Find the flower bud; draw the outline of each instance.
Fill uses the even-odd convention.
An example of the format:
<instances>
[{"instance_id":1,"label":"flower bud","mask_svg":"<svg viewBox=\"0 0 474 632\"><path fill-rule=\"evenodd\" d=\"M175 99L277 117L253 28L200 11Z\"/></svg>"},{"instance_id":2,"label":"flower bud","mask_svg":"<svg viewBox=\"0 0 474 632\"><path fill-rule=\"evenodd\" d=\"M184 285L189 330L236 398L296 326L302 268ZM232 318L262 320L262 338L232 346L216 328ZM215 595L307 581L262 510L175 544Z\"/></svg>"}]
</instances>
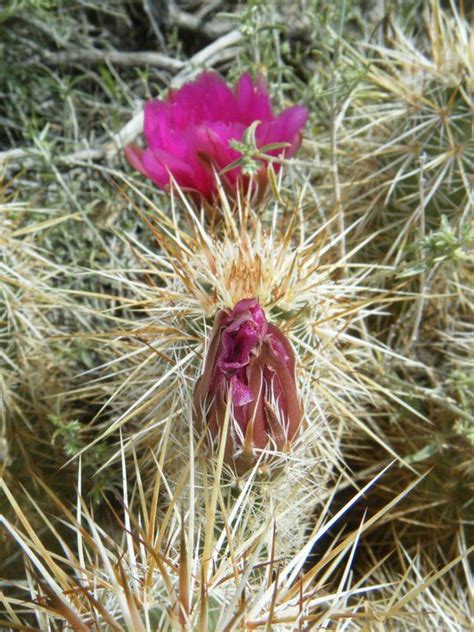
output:
<instances>
[{"instance_id":1,"label":"flower bud","mask_svg":"<svg viewBox=\"0 0 474 632\"><path fill-rule=\"evenodd\" d=\"M302 417L297 391L294 353L285 335L274 325L268 323L263 310L256 299L243 299L231 310L223 310L217 314L203 373L197 382L194 394L194 414L198 428L206 425L215 440L225 426L226 415L231 414L225 450L225 460L229 465L233 465L239 474L251 467L265 448L282 451L298 432Z\"/></svg>"}]
</instances>

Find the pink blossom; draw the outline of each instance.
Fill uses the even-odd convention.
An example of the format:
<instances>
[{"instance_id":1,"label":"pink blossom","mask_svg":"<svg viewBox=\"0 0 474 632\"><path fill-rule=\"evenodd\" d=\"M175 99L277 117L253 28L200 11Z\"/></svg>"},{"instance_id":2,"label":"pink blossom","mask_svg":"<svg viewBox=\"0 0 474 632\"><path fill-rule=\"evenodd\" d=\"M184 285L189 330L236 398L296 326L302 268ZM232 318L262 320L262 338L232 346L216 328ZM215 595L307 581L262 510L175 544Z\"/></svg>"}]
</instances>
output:
<instances>
[{"instance_id":1,"label":"pink blossom","mask_svg":"<svg viewBox=\"0 0 474 632\"><path fill-rule=\"evenodd\" d=\"M231 404L231 421L226 447L226 461L240 472L251 467L265 447L281 450L293 439L300 425L302 416L298 398L295 373L295 358L290 343L280 329L267 321L264 311L255 299L243 299L231 310L223 310L217 314L203 373L196 385L194 396L194 415L199 428L205 424L213 437L217 438L224 425L229 403Z\"/></svg>"},{"instance_id":2,"label":"pink blossom","mask_svg":"<svg viewBox=\"0 0 474 632\"><path fill-rule=\"evenodd\" d=\"M206 199L211 200L216 190L216 181L213 169L220 171L242 157L241 153L229 143L233 140L242 141L244 133L254 122L259 121L255 134L256 147L260 149L278 143L287 143L286 147L273 148L264 153L274 156L282 155L289 157L295 154L301 142L301 131L307 121L308 113L306 108L298 105L286 109L278 115L274 115L264 78L259 76L254 84L248 72L241 76L233 91L220 75L210 72L203 72L193 81L176 90L170 90L166 99L146 102L144 110L144 134L147 146L144 150L133 144L126 146L125 154L131 165L161 188L166 188L170 182L170 174L181 187L201 193ZM225 172L222 177L229 188L235 191L241 174L240 166Z\"/></svg>"}]
</instances>

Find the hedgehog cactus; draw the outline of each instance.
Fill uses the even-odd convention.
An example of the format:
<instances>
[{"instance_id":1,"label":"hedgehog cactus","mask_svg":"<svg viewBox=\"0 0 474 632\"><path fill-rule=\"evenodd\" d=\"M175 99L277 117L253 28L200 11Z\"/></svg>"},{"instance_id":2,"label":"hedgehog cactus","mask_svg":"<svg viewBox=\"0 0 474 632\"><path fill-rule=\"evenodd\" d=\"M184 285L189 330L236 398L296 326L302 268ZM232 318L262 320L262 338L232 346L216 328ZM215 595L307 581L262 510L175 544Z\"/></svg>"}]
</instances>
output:
<instances>
[{"instance_id":1,"label":"hedgehog cactus","mask_svg":"<svg viewBox=\"0 0 474 632\"><path fill-rule=\"evenodd\" d=\"M356 91L351 104L353 109L348 122L346 147L357 154L357 159L349 166L348 185L353 190L355 181L360 183L361 203L367 206L368 202L374 209L367 215L377 227L396 226L397 232L389 252L394 252L396 247L403 248L402 241L410 230L418 231L420 214L425 216L426 229L439 229L442 215L446 215L460 233L462 224L468 219L472 203L471 177L474 161L474 147L471 134L472 94L474 83L472 36L468 19L454 7L450 16L443 11L438 0L434 0L424 9L426 39L412 37L396 22L391 25L385 45L367 45L365 59L358 57L358 62L367 63L367 78Z\"/></svg>"},{"instance_id":2,"label":"hedgehog cactus","mask_svg":"<svg viewBox=\"0 0 474 632\"><path fill-rule=\"evenodd\" d=\"M113 198L124 214L138 211L139 219L127 217L127 237L100 233L100 250L74 259L69 249L45 256L61 216L0 231L0 330L0 475L0 546L10 578L0 580L0 627L7 629L162 632L335 629L465 629L472 619L471 518L473 482L472 319L472 231L468 225L472 149L467 134L472 86L471 37L462 8L443 11L438 0L429 0L423 28L412 37L389 15L378 44L363 42L357 48L327 25L337 13L337 28L344 26L344 3L333 3L315 16L283 3L250 2L239 16L240 30L225 35L203 51L208 53L230 41L242 46L231 84L215 72L194 73L196 61L170 60L183 71L166 79L174 89L144 105L144 147L121 135L118 143L135 172L127 183L129 195ZM78 170L66 177L44 145L49 126L36 140L71 202ZM306 127L308 95L315 88L314 127ZM348 3L351 33L357 19L358 3ZM326 58L306 43L313 30ZM195 27L209 35L204 8ZM112 51L109 59L126 60L129 53ZM328 78L328 102L318 81ZM176 17L194 29L185 10ZM290 21L290 37L278 25ZM350 75L349 90L339 84Z\"/></svg>"},{"instance_id":3,"label":"hedgehog cactus","mask_svg":"<svg viewBox=\"0 0 474 632\"><path fill-rule=\"evenodd\" d=\"M364 261L377 259L392 267L392 273L383 280L388 292L397 287L414 298L393 306L387 329L387 343L400 358L385 364L383 382L388 390L401 389L402 405L380 421L379 430L387 442L415 469L426 474L431 466L435 469L411 495L410 514L415 525L419 519L423 527L413 527L403 540L405 550L415 551L420 541L433 563L455 558L469 528L474 477L469 454L472 450L466 425L472 424L472 405L469 401L465 367L472 362L472 320L474 308L472 297L472 176L474 149L471 132L473 75L472 30L467 15L453 3L449 11L442 10L438 0L433 0L425 6L423 34L412 36L398 23L390 23L385 44L366 46L367 76L354 93L341 144L359 156L344 167L342 188L351 192L354 215L362 219L355 235L359 237L370 228L379 230L364 254ZM411 476L406 471L391 480L385 500L407 483ZM436 525L437 538L428 538L426 524ZM406 410L407 401L416 401L415 409ZM452 388L461 374L459 391ZM447 471L458 472L451 478Z\"/></svg>"}]
</instances>

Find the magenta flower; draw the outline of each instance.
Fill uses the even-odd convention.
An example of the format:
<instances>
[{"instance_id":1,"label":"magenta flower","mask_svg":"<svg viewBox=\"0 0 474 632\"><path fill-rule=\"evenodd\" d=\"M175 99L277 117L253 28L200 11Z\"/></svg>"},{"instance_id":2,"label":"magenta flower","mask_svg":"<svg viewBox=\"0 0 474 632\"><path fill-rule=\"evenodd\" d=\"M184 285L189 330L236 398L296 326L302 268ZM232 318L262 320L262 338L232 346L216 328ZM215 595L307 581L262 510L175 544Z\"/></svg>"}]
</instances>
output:
<instances>
[{"instance_id":1,"label":"magenta flower","mask_svg":"<svg viewBox=\"0 0 474 632\"><path fill-rule=\"evenodd\" d=\"M217 437L224 424L230 397L231 411L230 424L225 453L227 463L234 466L240 474L253 465L265 447L281 450L289 444L299 429L302 417L297 391L294 353L285 335L274 325L268 323L263 310L255 299L243 299L237 303L233 309L221 311L217 314L203 373L197 382L194 394L194 414L198 427L207 426L213 438Z\"/></svg>"},{"instance_id":2,"label":"magenta flower","mask_svg":"<svg viewBox=\"0 0 474 632\"><path fill-rule=\"evenodd\" d=\"M286 109L278 115L274 115L264 78L258 76L255 86L249 73L243 74L233 91L225 82L223 78L213 72L202 72L197 79L178 90L170 90L165 100L155 100L146 102L144 112L144 134L148 147L142 151L135 143L126 147L125 154L131 165L161 188L168 187L171 175L181 187L199 192L210 201L216 190L216 182L213 170L221 171L243 156L239 151L231 145L231 141L242 141L245 132L254 122L259 121L255 131L255 144L259 150L277 144L288 144L285 148L281 147L270 149L264 153L274 156L283 155L289 158L298 150L301 140L301 131L308 119L308 110L302 106L294 106ZM241 175L241 169L236 167L224 172L223 177L230 190L235 190ZM261 172L266 164L262 161Z\"/></svg>"}]
</instances>

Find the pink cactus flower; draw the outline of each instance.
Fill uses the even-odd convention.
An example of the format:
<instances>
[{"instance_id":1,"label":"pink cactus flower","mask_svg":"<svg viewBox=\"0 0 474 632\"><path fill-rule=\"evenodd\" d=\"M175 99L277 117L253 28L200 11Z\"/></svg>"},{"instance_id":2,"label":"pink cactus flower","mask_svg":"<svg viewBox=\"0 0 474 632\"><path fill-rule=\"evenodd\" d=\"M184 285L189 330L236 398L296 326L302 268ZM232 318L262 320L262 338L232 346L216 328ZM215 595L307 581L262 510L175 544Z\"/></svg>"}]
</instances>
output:
<instances>
[{"instance_id":1,"label":"pink cactus flower","mask_svg":"<svg viewBox=\"0 0 474 632\"><path fill-rule=\"evenodd\" d=\"M199 428L207 426L213 438L217 438L224 425L229 403L231 417L225 452L225 461L241 474L255 463L263 449L283 450L288 446L300 427L302 414L298 398L295 371L295 357L289 341L275 325L268 323L264 312L256 299L243 299L231 310L223 310L217 314L203 373L197 382L194 394L194 410L195 420Z\"/></svg>"},{"instance_id":2,"label":"pink cactus flower","mask_svg":"<svg viewBox=\"0 0 474 632\"><path fill-rule=\"evenodd\" d=\"M170 174L182 188L198 192L208 200L212 200L216 190L215 169L218 173L243 156L231 143L235 141L242 142L245 133L254 123L259 122L255 130L255 145L268 155L289 157L295 154L301 142L301 131L307 121L308 113L306 108L298 105L286 109L278 115L274 115L264 78L259 76L254 84L249 73L243 74L233 91L220 75L210 72L202 72L197 79L178 90L170 90L165 100L153 100L146 103L144 110L144 134L147 146L144 150L133 144L126 146L125 154L131 165L161 188L166 188L170 182ZM223 180L230 190L236 190L239 180L245 185L249 177L242 177L241 168L237 166L222 173ZM261 160L260 172L264 172L266 162Z\"/></svg>"}]
</instances>

